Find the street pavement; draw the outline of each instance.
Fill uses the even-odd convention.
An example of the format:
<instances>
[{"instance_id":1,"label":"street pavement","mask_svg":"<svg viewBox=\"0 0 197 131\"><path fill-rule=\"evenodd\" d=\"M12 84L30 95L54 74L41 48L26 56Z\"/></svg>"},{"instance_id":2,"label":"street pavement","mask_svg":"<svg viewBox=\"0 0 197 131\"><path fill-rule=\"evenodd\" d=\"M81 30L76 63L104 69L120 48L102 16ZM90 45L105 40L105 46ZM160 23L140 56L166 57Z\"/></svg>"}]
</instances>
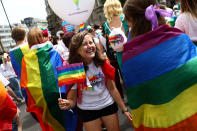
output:
<instances>
[{"instance_id":1,"label":"street pavement","mask_svg":"<svg viewBox=\"0 0 197 131\"><path fill-rule=\"evenodd\" d=\"M22 105L19 106L19 107L21 111L20 118L20 119L22 122L23 131L42 131L38 122L35 121L30 114L31 113L26 112L26 105L24 104ZM123 131L134 131L134 128L130 126L126 118L119 109L118 113L119 117L120 130Z\"/></svg>"}]
</instances>

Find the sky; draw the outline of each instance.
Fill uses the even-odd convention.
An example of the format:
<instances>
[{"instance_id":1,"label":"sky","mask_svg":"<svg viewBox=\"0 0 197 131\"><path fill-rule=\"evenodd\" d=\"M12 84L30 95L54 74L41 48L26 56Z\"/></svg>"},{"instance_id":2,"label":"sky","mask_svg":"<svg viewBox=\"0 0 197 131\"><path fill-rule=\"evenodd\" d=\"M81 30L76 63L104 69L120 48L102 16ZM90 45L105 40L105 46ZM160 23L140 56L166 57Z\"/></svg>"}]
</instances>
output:
<instances>
[{"instance_id":1,"label":"sky","mask_svg":"<svg viewBox=\"0 0 197 131\"><path fill-rule=\"evenodd\" d=\"M4 6L8 16L9 20L11 24L14 23L19 23L27 17L32 17L37 18L46 19L47 15L45 8L46 8L44 0L2 0ZM3 10L3 8L1 2L0 3L0 25L8 25L8 20L7 22L6 16Z\"/></svg>"}]
</instances>

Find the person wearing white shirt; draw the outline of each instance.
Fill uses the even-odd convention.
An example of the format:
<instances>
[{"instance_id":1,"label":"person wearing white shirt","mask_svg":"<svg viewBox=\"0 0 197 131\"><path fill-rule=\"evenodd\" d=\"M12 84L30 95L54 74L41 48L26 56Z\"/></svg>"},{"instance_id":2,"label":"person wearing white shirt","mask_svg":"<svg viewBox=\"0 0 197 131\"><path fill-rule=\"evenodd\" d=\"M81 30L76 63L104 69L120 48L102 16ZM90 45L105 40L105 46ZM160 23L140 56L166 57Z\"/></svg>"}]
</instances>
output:
<instances>
[{"instance_id":1,"label":"person wearing white shirt","mask_svg":"<svg viewBox=\"0 0 197 131\"><path fill-rule=\"evenodd\" d=\"M4 86L5 86L8 93L8 94L18 102L20 102L18 103L22 102L22 99L16 96L16 95L10 87L10 83L0 72L0 80Z\"/></svg>"},{"instance_id":2,"label":"person wearing white shirt","mask_svg":"<svg viewBox=\"0 0 197 131\"><path fill-rule=\"evenodd\" d=\"M22 99L23 99L23 97L21 93L20 88L17 77L12 67L10 62L8 61L9 59L9 57L7 53L4 53L3 60L3 62L0 66L0 71L5 78L10 82L10 86L16 95L18 97Z\"/></svg>"},{"instance_id":3,"label":"person wearing white shirt","mask_svg":"<svg viewBox=\"0 0 197 131\"><path fill-rule=\"evenodd\" d=\"M128 110L121 98L121 97L116 87L114 82L115 76L115 70L106 60L102 53L96 47L96 45L93 40L93 36L87 32L80 32L74 36L73 41L70 47L70 54L68 62L72 64L72 63L83 62L85 66L86 72L86 84L84 88L79 88L80 86L74 85L68 94L67 99L63 99L59 98L58 100L60 109L65 110L69 110L75 106L77 102L78 112L81 118L84 126L87 131L101 130L101 123L103 122L106 127L108 131L120 131L117 112L118 110L117 105L120 107L123 113L130 123L132 120L131 115ZM111 70L107 73L103 72L104 67L107 70ZM76 95L78 90L78 96ZM102 66L105 65L105 67Z\"/></svg>"},{"instance_id":4,"label":"person wearing white shirt","mask_svg":"<svg viewBox=\"0 0 197 131\"><path fill-rule=\"evenodd\" d=\"M181 13L178 17L175 24L175 27L179 29L188 35L193 42L197 45L197 10L196 12L197 6L197 1L195 0L181 0Z\"/></svg>"},{"instance_id":5,"label":"person wearing white shirt","mask_svg":"<svg viewBox=\"0 0 197 131\"><path fill-rule=\"evenodd\" d=\"M60 40L59 42L58 40L57 48L55 49L60 55L63 59L65 61L68 59L69 53L68 49L65 45L63 41L64 40Z\"/></svg>"}]
</instances>

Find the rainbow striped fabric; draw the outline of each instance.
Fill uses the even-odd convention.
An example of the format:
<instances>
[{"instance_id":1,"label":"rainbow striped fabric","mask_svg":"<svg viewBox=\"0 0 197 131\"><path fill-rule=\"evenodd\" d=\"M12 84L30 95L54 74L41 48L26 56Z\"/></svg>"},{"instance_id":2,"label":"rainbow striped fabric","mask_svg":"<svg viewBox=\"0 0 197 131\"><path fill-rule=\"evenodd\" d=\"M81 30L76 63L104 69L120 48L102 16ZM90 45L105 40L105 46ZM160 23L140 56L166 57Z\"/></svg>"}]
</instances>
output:
<instances>
[{"instance_id":1,"label":"rainbow striped fabric","mask_svg":"<svg viewBox=\"0 0 197 131\"><path fill-rule=\"evenodd\" d=\"M17 107L15 103L14 103L9 95L6 91L6 89L0 80L0 130L3 131L12 131L12 121L14 118L17 112Z\"/></svg>"},{"instance_id":2,"label":"rainbow striped fabric","mask_svg":"<svg viewBox=\"0 0 197 131\"><path fill-rule=\"evenodd\" d=\"M84 83L86 79L85 71L84 68L83 63L77 63L73 64L68 64L64 66L60 67L57 67L58 79L59 87L63 86L64 85L68 85L78 83Z\"/></svg>"},{"instance_id":3,"label":"rainbow striped fabric","mask_svg":"<svg viewBox=\"0 0 197 131\"><path fill-rule=\"evenodd\" d=\"M43 131L75 131L76 127L77 120L77 116L75 111L72 112L68 111L61 111L58 105L59 91L57 80L57 72L56 67L58 66L62 66L62 61L60 55L53 49L51 45L47 44L41 47L31 50L26 54L24 56L22 61L21 80L21 87L25 89L28 97L27 106L27 111L29 112L33 112L39 120L41 127ZM61 95L64 96L65 98L65 95Z\"/></svg>"},{"instance_id":4,"label":"rainbow striped fabric","mask_svg":"<svg viewBox=\"0 0 197 131\"><path fill-rule=\"evenodd\" d=\"M123 60L123 66L122 71L126 86L127 94L129 105L132 111L133 121L134 126L136 131L183 131L187 130L192 131L197 131L197 101L196 103L197 97L197 52L196 47L189 38L186 34L184 34L177 29L167 26L169 25L164 25L159 27L154 30L143 35L137 37L132 40L124 45Z\"/></svg>"},{"instance_id":5,"label":"rainbow striped fabric","mask_svg":"<svg viewBox=\"0 0 197 131\"><path fill-rule=\"evenodd\" d=\"M29 47L27 43L23 43L25 44L20 45L22 46L16 47L10 50L10 55L11 61L13 68L15 71L15 72L19 79L20 79L21 75L21 65L22 59L24 55L25 54L29 51Z\"/></svg>"},{"instance_id":6,"label":"rainbow striped fabric","mask_svg":"<svg viewBox=\"0 0 197 131\"><path fill-rule=\"evenodd\" d=\"M80 32L84 31L85 30L85 26L84 21L81 25L80 23Z\"/></svg>"}]
</instances>

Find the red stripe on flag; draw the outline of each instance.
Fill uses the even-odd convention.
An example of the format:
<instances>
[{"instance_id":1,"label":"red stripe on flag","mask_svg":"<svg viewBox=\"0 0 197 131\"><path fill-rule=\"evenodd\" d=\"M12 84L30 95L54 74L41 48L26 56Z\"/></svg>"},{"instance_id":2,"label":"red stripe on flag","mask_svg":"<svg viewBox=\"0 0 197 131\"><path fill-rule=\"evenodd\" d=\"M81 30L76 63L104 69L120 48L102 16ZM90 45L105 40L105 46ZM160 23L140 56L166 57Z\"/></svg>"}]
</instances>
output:
<instances>
[{"instance_id":1,"label":"red stripe on flag","mask_svg":"<svg viewBox=\"0 0 197 131\"><path fill-rule=\"evenodd\" d=\"M35 113L36 116L39 121L41 127L43 131L54 131L51 126L50 126L46 123L43 122L43 109L42 107L38 107L36 104L36 103L27 87L28 82L27 79L28 81L27 77L26 64L23 58L22 63L22 67L21 74L24 74L22 75L21 76L21 88L25 88L25 90L27 94L28 98L27 101L28 99L27 104L27 112L30 112Z\"/></svg>"},{"instance_id":2,"label":"red stripe on flag","mask_svg":"<svg viewBox=\"0 0 197 131\"><path fill-rule=\"evenodd\" d=\"M170 127L166 128L152 128L141 126L139 128L135 128L135 131L197 131L197 124L196 126L197 120L197 113L188 118ZM158 117L160 117L159 115Z\"/></svg>"}]
</instances>

